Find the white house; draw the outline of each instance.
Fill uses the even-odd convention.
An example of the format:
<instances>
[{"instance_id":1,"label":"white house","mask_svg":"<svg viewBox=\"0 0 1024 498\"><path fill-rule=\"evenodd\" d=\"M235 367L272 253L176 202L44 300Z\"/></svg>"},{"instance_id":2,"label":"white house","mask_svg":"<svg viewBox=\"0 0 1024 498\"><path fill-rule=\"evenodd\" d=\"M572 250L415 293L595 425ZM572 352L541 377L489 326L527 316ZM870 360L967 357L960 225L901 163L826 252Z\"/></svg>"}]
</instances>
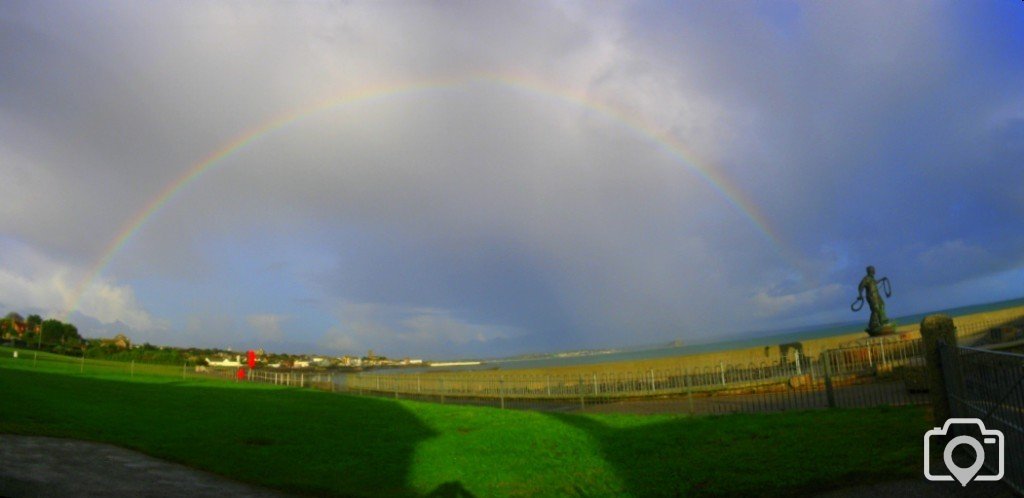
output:
<instances>
[{"instance_id":1,"label":"white house","mask_svg":"<svg viewBox=\"0 0 1024 498\"><path fill-rule=\"evenodd\" d=\"M242 366L242 364L239 356L236 355L235 360L227 359L216 361L206 358L207 364L212 367L238 367Z\"/></svg>"}]
</instances>

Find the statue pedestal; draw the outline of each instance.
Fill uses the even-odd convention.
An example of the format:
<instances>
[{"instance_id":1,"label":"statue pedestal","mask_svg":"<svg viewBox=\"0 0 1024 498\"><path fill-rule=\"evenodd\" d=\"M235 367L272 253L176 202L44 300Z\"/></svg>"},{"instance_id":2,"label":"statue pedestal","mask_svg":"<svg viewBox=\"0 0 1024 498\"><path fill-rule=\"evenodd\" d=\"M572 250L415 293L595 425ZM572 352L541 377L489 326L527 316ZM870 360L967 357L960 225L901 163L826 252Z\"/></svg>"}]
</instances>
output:
<instances>
[{"instance_id":1,"label":"statue pedestal","mask_svg":"<svg viewBox=\"0 0 1024 498\"><path fill-rule=\"evenodd\" d=\"M896 328L894 324L888 324L876 330L865 330L869 336L874 337L893 335L896 333Z\"/></svg>"}]
</instances>

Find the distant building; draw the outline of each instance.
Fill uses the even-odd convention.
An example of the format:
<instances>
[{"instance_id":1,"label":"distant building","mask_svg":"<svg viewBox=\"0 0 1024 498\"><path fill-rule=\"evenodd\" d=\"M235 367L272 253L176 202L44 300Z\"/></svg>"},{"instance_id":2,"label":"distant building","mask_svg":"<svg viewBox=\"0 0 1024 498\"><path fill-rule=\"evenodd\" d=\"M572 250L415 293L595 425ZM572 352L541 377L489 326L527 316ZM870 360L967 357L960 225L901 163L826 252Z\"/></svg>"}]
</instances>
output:
<instances>
[{"instance_id":1,"label":"distant building","mask_svg":"<svg viewBox=\"0 0 1024 498\"><path fill-rule=\"evenodd\" d=\"M4 336L13 336L19 338L23 338L26 333L33 333L37 334L41 333L41 325L29 326L29 324L25 322L21 322L10 320L1 321L3 329L0 333Z\"/></svg>"},{"instance_id":2,"label":"distant building","mask_svg":"<svg viewBox=\"0 0 1024 498\"><path fill-rule=\"evenodd\" d=\"M119 349L126 349L130 348L131 344L129 339L122 334L117 334L114 338L108 339L100 339L101 346L113 346Z\"/></svg>"},{"instance_id":3,"label":"distant building","mask_svg":"<svg viewBox=\"0 0 1024 498\"><path fill-rule=\"evenodd\" d=\"M206 358L207 364L211 367L238 367L242 366L241 357L236 355L235 360L227 359L217 360L213 360Z\"/></svg>"}]
</instances>

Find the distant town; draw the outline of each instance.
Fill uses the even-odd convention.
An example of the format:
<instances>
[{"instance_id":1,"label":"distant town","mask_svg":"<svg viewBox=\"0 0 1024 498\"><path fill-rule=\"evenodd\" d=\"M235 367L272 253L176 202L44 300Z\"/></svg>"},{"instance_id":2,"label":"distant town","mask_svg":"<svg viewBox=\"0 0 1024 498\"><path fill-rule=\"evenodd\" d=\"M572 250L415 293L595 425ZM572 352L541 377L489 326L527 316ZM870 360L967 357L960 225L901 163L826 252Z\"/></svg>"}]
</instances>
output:
<instances>
[{"instance_id":1,"label":"distant town","mask_svg":"<svg viewBox=\"0 0 1024 498\"><path fill-rule=\"evenodd\" d=\"M247 351L234 351L230 348L189 348L134 343L123 333L110 338L82 338L75 325L55 319L45 319L35 314L24 317L16 312L8 312L0 321L0 340L4 345L18 348L42 350L71 356L126 361L136 361L161 364L189 364L199 369L208 368L238 368L246 363ZM371 368L384 368L438 366L450 366L454 363L430 363L418 358L390 358L370 350L364 356L352 355L333 356L321 355L268 353L261 349L254 349L256 365L263 368L323 370L333 369L355 371ZM474 364L479 362L460 362Z\"/></svg>"},{"instance_id":2,"label":"distant town","mask_svg":"<svg viewBox=\"0 0 1024 498\"><path fill-rule=\"evenodd\" d=\"M413 358L392 359L375 353L372 349L364 356L357 356L295 355L267 353L262 349L256 349L255 354L257 366L279 369L357 369L379 367L395 367L426 366L430 364L421 359ZM220 367L239 367L245 364L246 355L227 349L225 350L215 350L208 356L197 362L197 366Z\"/></svg>"}]
</instances>

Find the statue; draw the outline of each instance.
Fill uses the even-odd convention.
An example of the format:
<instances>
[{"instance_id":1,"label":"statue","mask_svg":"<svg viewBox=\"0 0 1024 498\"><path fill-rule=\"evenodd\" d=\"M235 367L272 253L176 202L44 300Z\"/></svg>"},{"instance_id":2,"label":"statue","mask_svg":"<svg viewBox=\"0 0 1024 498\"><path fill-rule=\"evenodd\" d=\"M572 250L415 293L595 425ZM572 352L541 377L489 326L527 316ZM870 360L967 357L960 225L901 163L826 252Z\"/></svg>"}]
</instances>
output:
<instances>
[{"instance_id":1,"label":"statue","mask_svg":"<svg viewBox=\"0 0 1024 498\"><path fill-rule=\"evenodd\" d=\"M879 292L879 285L881 285L886 298L891 297L891 285L887 277L875 280L875 269L872 265L866 268L867 273L862 279L858 287L858 297L851 305L851 310L855 312L861 310L866 299L871 312L866 332L871 336L877 336L895 333L895 324L888 319L885 310L885 304Z\"/></svg>"}]
</instances>

